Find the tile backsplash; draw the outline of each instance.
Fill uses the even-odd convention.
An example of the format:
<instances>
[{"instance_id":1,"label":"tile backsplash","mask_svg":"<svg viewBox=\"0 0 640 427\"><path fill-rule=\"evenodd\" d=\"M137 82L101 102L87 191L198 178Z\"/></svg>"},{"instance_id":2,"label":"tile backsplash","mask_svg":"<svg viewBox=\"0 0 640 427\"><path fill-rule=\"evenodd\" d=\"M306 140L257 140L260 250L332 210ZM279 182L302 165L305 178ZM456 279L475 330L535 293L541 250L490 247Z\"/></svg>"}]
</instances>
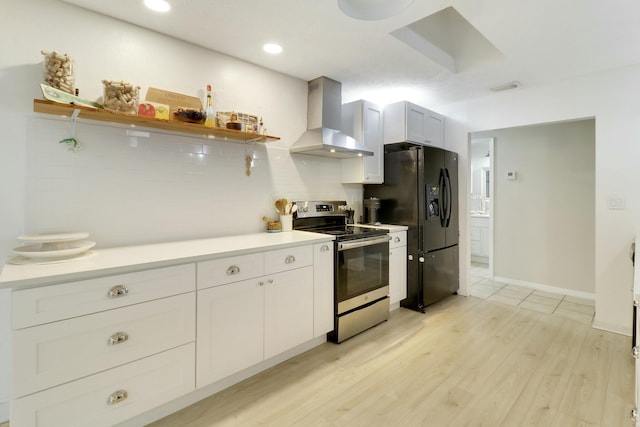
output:
<instances>
[{"instance_id":1,"label":"tile backsplash","mask_svg":"<svg viewBox=\"0 0 640 427\"><path fill-rule=\"evenodd\" d=\"M34 117L29 119L27 142L27 173L26 232L87 231L100 247L106 247L257 232L264 230L263 215L275 217L274 200L281 197L291 199L344 199L357 206L362 197L362 186L340 184L340 160L306 156L290 156L285 141L274 144L240 144L222 141L206 141L201 138L151 132L148 138L127 136L127 126L80 121L78 125L76 138L83 147L77 152L71 152L59 141L70 136L72 130L69 120ZM246 175L245 158L252 155L251 176Z\"/></svg>"}]
</instances>

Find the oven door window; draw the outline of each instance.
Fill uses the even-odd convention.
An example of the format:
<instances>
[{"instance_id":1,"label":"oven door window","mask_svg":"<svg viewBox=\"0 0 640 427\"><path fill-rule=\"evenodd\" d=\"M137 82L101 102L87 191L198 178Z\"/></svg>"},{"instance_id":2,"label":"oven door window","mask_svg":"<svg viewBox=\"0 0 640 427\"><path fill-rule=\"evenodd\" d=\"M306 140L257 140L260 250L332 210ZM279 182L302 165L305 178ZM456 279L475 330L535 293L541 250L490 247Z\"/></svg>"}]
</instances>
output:
<instances>
[{"instance_id":1,"label":"oven door window","mask_svg":"<svg viewBox=\"0 0 640 427\"><path fill-rule=\"evenodd\" d=\"M389 285L389 247L388 242L371 245L354 248L341 251L337 251L337 283L336 290L338 303L376 289Z\"/></svg>"}]
</instances>

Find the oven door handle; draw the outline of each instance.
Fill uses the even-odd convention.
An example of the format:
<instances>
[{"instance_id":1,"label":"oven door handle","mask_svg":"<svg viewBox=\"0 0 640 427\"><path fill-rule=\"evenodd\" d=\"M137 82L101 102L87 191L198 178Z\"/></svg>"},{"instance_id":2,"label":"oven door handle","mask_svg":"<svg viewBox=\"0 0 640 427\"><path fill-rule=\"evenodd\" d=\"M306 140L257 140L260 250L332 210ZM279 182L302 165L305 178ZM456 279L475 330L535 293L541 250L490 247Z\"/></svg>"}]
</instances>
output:
<instances>
[{"instance_id":1,"label":"oven door handle","mask_svg":"<svg viewBox=\"0 0 640 427\"><path fill-rule=\"evenodd\" d=\"M362 247L369 246L382 243L386 243L391 240L391 236L385 235L386 236L377 237L373 238L359 239L347 242L338 242L338 251L342 251Z\"/></svg>"}]
</instances>

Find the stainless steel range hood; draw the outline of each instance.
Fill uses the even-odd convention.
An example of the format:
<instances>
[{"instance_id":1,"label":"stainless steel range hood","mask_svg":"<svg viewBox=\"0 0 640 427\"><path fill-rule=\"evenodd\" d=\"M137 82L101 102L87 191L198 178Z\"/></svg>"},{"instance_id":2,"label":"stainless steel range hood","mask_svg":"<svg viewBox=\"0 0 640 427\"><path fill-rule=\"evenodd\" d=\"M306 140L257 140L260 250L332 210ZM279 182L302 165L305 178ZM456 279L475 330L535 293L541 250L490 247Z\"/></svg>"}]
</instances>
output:
<instances>
[{"instance_id":1,"label":"stainless steel range hood","mask_svg":"<svg viewBox=\"0 0 640 427\"><path fill-rule=\"evenodd\" d=\"M290 148L290 153L304 154L327 157L344 158L367 156L372 156L373 152L367 150L365 146L350 136L342 132L342 108L341 83L326 77L320 77L308 82L308 95L307 130Z\"/></svg>"}]
</instances>

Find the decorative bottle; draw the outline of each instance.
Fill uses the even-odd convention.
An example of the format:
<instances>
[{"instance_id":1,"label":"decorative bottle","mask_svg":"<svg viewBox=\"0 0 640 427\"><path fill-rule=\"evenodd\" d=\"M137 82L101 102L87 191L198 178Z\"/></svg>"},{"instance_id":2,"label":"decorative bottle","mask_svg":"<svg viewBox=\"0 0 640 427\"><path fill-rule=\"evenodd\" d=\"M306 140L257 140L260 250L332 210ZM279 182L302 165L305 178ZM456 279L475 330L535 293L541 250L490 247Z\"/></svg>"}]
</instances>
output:
<instances>
[{"instance_id":1,"label":"decorative bottle","mask_svg":"<svg viewBox=\"0 0 640 427\"><path fill-rule=\"evenodd\" d=\"M216 113L212 105L211 89L211 85L207 85L207 99L205 111L206 115L205 126L210 127L216 127Z\"/></svg>"}]
</instances>

